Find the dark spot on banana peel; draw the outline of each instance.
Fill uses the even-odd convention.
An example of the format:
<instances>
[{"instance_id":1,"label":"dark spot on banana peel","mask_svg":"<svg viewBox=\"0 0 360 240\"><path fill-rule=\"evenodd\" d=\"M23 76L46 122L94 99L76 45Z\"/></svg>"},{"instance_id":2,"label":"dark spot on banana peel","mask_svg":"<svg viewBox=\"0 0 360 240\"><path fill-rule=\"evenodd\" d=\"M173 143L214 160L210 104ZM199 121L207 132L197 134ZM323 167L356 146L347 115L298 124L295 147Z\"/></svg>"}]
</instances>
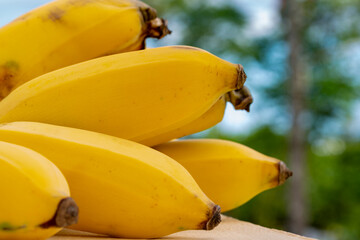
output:
<instances>
[{"instance_id":1,"label":"dark spot on banana peel","mask_svg":"<svg viewBox=\"0 0 360 240\"><path fill-rule=\"evenodd\" d=\"M66 12L62 9L58 8L53 8L49 10L48 17L49 19L55 22L60 21L63 16L65 13Z\"/></svg>"},{"instance_id":2,"label":"dark spot on banana peel","mask_svg":"<svg viewBox=\"0 0 360 240\"><path fill-rule=\"evenodd\" d=\"M13 79L18 72L19 70L19 64L15 61L11 60L6 62L2 65L0 65L0 84L1 88L0 93L0 100L2 99L9 94L9 93L13 88L15 84Z\"/></svg>"},{"instance_id":3,"label":"dark spot on banana peel","mask_svg":"<svg viewBox=\"0 0 360 240\"><path fill-rule=\"evenodd\" d=\"M16 226L15 226L8 222L2 222L4 223L0 223L0 231L5 231L10 232L15 231L26 228L26 225Z\"/></svg>"}]
</instances>

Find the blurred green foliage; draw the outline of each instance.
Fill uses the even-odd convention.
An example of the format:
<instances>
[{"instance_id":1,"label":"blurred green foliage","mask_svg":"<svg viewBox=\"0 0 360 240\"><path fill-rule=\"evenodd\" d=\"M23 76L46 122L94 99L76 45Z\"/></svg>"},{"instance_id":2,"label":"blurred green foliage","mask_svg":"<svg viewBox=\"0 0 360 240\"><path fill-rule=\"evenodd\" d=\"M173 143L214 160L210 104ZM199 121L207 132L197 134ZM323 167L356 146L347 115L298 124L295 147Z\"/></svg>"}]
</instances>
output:
<instances>
[{"instance_id":1,"label":"blurred green foliage","mask_svg":"<svg viewBox=\"0 0 360 240\"><path fill-rule=\"evenodd\" d=\"M353 115L353 104L359 99L360 79L357 73L359 66L355 69L352 50L360 45L360 2L356 0L312 1L300 1L304 10L302 38L307 83L306 102L306 112L303 124L308 136L307 149L307 157L308 177L304 180L307 184L310 213L309 226L317 231L324 232L341 240L360 239L360 138L347 126ZM283 160L287 160L287 138L291 119L288 90L289 71L286 17L272 33L258 37L252 36L246 9L233 1L175 0L144 0L157 9L160 15L168 19L170 28L175 31L170 44L185 44L203 48L225 59L243 64L246 69L257 66L271 74L271 84L251 84L252 75L248 75L249 86L262 97L261 102L255 99L255 112L271 108L275 113L267 125L260 125L248 135L228 136L215 127L206 133L206 137L229 139L245 144L263 153ZM286 230L286 185L264 192L239 208L226 213L234 217L270 227ZM283 17L287 14L279 9L278 14ZM279 122L286 123L278 132ZM164 40L153 44L163 44L168 42Z\"/></svg>"}]
</instances>

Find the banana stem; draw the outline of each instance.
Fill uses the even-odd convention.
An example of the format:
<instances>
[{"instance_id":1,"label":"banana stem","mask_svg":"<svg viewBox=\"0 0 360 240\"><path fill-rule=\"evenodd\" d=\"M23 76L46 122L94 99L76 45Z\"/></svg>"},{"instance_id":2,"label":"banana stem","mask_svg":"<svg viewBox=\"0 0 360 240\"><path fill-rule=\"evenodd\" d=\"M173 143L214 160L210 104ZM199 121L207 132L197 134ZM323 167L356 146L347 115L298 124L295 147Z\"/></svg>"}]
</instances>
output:
<instances>
[{"instance_id":1,"label":"banana stem","mask_svg":"<svg viewBox=\"0 0 360 240\"><path fill-rule=\"evenodd\" d=\"M79 211L78 207L75 202L72 198L68 197L61 200L55 213L52 219L38 226L42 227L40 228L60 227L60 228L68 226L77 223L78 217L78 211Z\"/></svg>"},{"instance_id":2,"label":"banana stem","mask_svg":"<svg viewBox=\"0 0 360 240\"><path fill-rule=\"evenodd\" d=\"M208 215L208 220L201 223L199 229L206 230L211 230L215 228L221 221L221 209L219 205L215 205L212 210Z\"/></svg>"},{"instance_id":3,"label":"banana stem","mask_svg":"<svg viewBox=\"0 0 360 240\"><path fill-rule=\"evenodd\" d=\"M241 64L237 64L238 73L238 77L236 89L240 89L244 87L243 86L247 78L247 76L244 70L244 68Z\"/></svg>"},{"instance_id":4,"label":"banana stem","mask_svg":"<svg viewBox=\"0 0 360 240\"><path fill-rule=\"evenodd\" d=\"M160 39L164 37L169 34L171 34L171 30L169 30L167 24L168 24L167 20L161 18L155 18L147 23L148 25L148 29L147 36L150 37Z\"/></svg>"},{"instance_id":5,"label":"banana stem","mask_svg":"<svg viewBox=\"0 0 360 240\"><path fill-rule=\"evenodd\" d=\"M236 110L246 110L248 113L250 110L250 106L253 102L253 98L249 89L245 86L244 86L240 89L231 91L226 94L226 100L232 103L232 104Z\"/></svg>"},{"instance_id":6,"label":"banana stem","mask_svg":"<svg viewBox=\"0 0 360 240\"><path fill-rule=\"evenodd\" d=\"M160 18L157 17L157 13L155 9L143 3L139 3L139 10L141 13L143 17L143 19L146 25L147 30L146 31L146 37L150 37L160 39L171 33L171 30L169 30L167 24L168 24L167 20Z\"/></svg>"},{"instance_id":7,"label":"banana stem","mask_svg":"<svg viewBox=\"0 0 360 240\"><path fill-rule=\"evenodd\" d=\"M280 161L278 165L279 167L279 172L278 185L282 185L287 179L293 175L293 172L287 168L286 164L284 162Z\"/></svg>"}]
</instances>

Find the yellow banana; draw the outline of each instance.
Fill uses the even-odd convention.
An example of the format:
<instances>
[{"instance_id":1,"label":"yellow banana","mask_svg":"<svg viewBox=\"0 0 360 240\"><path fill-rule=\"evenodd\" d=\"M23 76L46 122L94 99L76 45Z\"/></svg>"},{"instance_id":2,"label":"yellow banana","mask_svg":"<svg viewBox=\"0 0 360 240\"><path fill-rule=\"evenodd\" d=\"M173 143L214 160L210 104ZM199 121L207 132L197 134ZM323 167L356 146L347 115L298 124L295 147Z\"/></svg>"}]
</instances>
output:
<instances>
[{"instance_id":1,"label":"yellow banana","mask_svg":"<svg viewBox=\"0 0 360 240\"><path fill-rule=\"evenodd\" d=\"M189 123L179 127L171 131L166 132L161 135L154 135L153 138L149 138L141 143L149 146L153 146L157 143L164 143L173 139L182 137L206 130L214 126L218 123L223 119L224 113L226 106L226 101L231 102L236 110L243 110L250 111L250 106L252 103L252 97L250 92L248 88L244 86L242 89L229 92L224 95L209 109L202 115L200 117Z\"/></svg>"},{"instance_id":2,"label":"yellow banana","mask_svg":"<svg viewBox=\"0 0 360 240\"><path fill-rule=\"evenodd\" d=\"M279 185L283 183L292 173L282 161L266 156L248 147L231 141L211 139L195 139L191 140L181 140L164 143L153 148L169 156L177 161L187 169L197 182L201 188L207 195L211 199L222 207L222 211L227 211L235 208L243 204L261 192Z\"/></svg>"},{"instance_id":3,"label":"yellow banana","mask_svg":"<svg viewBox=\"0 0 360 240\"><path fill-rule=\"evenodd\" d=\"M198 132L203 131L215 125L220 122L223 118L226 105L225 96L222 96L213 106L202 115L198 118L191 122L185 125L179 127L171 131L166 132L161 135L157 135L152 138L146 140L141 143L149 146L153 146L157 143L163 143L169 141L173 139L182 137L193 134Z\"/></svg>"},{"instance_id":4,"label":"yellow banana","mask_svg":"<svg viewBox=\"0 0 360 240\"><path fill-rule=\"evenodd\" d=\"M40 7L18 18L0 29L0 100L21 84L45 73L67 66L87 60L110 54L136 50L144 48L145 38L150 37L161 38L171 32L167 29L166 21L158 18L155 10L140 1L134 0L100 0L96 1L82 0L57 0Z\"/></svg>"},{"instance_id":5,"label":"yellow banana","mask_svg":"<svg viewBox=\"0 0 360 240\"><path fill-rule=\"evenodd\" d=\"M45 239L53 235L63 227L76 223L78 210L76 204L69 196L69 187L64 177L58 168L46 158L33 150L13 144L4 142L0 142L0 190L1 194L0 203L0 238L5 240L16 239L22 240L27 239Z\"/></svg>"},{"instance_id":6,"label":"yellow banana","mask_svg":"<svg viewBox=\"0 0 360 240\"><path fill-rule=\"evenodd\" d=\"M137 51L109 56L92 60L64 68L41 76L19 87L0 103L0 122L27 121L41 122L95 131L143 143L150 139L176 129L193 121L203 115L223 94L236 89L241 89L245 81L246 76L241 65L227 62L203 50L191 47L181 46L171 46ZM151 144L158 144L162 141L152 141Z\"/></svg>"},{"instance_id":7,"label":"yellow banana","mask_svg":"<svg viewBox=\"0 0 360 240\"><path fill-rule=\"evenodd\" d=\"M220 221L220 208L208 199L188 172L180 164L163 154L141 144L102 134L83 130L33 122L14 122L0 126L0 139L28 147L39 152L53 161L64 174L69 184L74 199L78 204L81 210L78 223L70 228L126 238L153 238L188 229L213 229Z\"/></svg>"}]
</instances>

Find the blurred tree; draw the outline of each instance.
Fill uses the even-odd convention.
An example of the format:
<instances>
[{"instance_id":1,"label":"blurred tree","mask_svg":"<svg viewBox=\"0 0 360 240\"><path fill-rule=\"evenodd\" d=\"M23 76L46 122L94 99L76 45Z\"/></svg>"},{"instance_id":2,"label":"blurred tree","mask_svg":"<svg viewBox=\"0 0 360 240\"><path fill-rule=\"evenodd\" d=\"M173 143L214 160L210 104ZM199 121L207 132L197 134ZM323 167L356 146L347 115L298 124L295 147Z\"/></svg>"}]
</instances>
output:
<instances>
[{"instance_id":1,"label":"blurred tree","mask_svg":"<svg viewBox=\"0 0 360 240\"><path fill-rule=\"evenodd\" d=\"M287 204L289 220L288 227L290 231L303 235L306 228L308 211L305 193L305 179L307 175L305 168L306 164L306 155L305 151L306 133L304 127L302 115L304 114L305 110L306 74L305 75L306 67L303 55L303 42L301 36L303 29L303 9L297 0L288 1L282 0L283 17L284 27L287 34L289 49L289 90L289 98L291 113L291 128L289 138L289 166L293 171L293 178L289 180L288 195L288 199Z\"/></svg>"}]
</instances>

